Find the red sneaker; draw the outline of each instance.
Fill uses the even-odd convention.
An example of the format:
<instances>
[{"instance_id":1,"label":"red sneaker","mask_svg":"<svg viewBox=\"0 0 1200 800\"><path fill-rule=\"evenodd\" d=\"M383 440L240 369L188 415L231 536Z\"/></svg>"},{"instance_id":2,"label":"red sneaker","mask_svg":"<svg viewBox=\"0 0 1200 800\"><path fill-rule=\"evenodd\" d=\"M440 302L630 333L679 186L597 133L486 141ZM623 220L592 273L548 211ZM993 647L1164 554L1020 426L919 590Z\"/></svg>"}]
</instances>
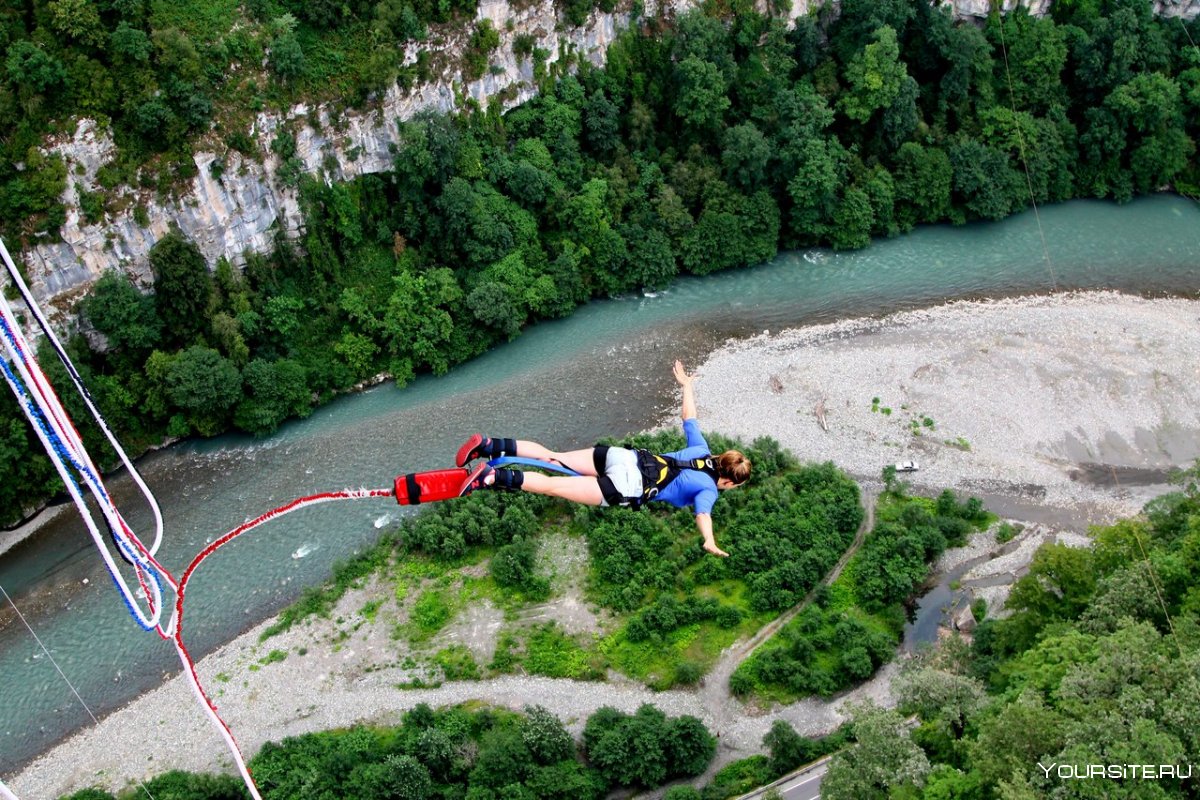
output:
<instances>
[{"instance_id":1,"label":"red sneaker","mask_svg":"<svg viewBox=\"0 0 1200 800\"><path fill-rule=\"evenodd\" d=\"M461 485L459 493L460 497L465 496L478 489L485 488L490 488L493 482L486 480L495 474L495 469L484 462L479 464L474 468Z\"/></svg>"},{"instance_id":2,"label":"red sneaker","mask_svg":"<svg viewBox=\"0 0 1200 800\"><path fill-rule=\"evenodd\" d=\"M483 456L483 449L489 445L491 440L483 435L477 433L471 435L459 448L456 455L456 465L462 467L472 460Z\"/></svg>"}]
</instances>

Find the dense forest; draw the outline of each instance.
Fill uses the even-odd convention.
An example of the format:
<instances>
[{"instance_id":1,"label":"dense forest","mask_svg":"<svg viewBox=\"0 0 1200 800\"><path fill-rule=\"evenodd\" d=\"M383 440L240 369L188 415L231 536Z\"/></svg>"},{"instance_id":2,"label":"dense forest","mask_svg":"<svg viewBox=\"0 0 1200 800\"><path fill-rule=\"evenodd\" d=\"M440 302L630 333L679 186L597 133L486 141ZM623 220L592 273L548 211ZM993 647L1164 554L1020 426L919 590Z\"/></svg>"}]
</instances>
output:
<instances>
[{"instance_id":1,"label":"dense forest","mask_svg":"<svg viewBox=\"0 0 1200 800\"><path fill-rule=\"evenodd\" d=\"M523 715L497 709L456 707L436 711L421 703L404 715L403 724L394 728L356 728L298 736L265 745L249 764L263 797L269 800L427 800L461 798L468 800L598 800L618 788L655 788L671 780L697 776L705 770L716 752L716 739L695 716L668 717L652 705L643 705L632 715L605 706L588 717L578 744L559 719L539 706L526 706ZM167 800L243 800L249 796L238 777L203 775L172 771L120 794L122 798L150 796ZM85 788L64 800L112 800L112 793Z\"/></svg>"},{"instance_id":2,"label":"dense forest","mask_svg":"<svg viewBox=\"0 0 1200 800\"><path fill-rule=\"evenodd\" d=\"M641 18L610 46L605 70L578 63L573 75L544 75L541 95L501 116L495 107L404 121L393 171L335 185L295 172L306 224L300 241L280 241L272 255L250 255L244 268L209 263L178 233L163 237L151 251L152 293L115 274L105 276L81 304L82 332L70 344L76 363L118 435L136 452L170 437L216 434L232 426L261 435L382 370L402 384L419 371L439 373L509 338L537 319L564 316L589 298L666 285L674 277L762 262L783 248L825 244L848 249L928 223L1000 218L1030 205L1083 196L1122 199L1172 185L1187 192L1198 184L1194 142L1200 125L1200 65L1183 20L1157 20L1145 0L1055 3L1051 18L1033 19L1020 9L980 26L952 21L948 10L905 0L846 0L837 16L824 9L787 27L782 20L715 3L672 18ZM119 136L113 181L148 175L137 153L173 149L208 127L210 105L255 102L220 87L225 66L268 51L278 60L291 36L310 55L351 31L381 31L382 15L416 36L426 21L454 16L453 5L255 2L244 4L251 17L291 19L268 42L262 28L197 27L180 5L133 0L10 3L2 31L8 45L0 112L15 123L0 170L0 217L9 231L52 231L66 171L29 149L53 121L97 101ZM0 411L0 520L15 522L30 503L54 493L59 484L9 397ZM289 79L340 86L311 59L296 77L274 70L261 87L290 98ZM268 144L286 163L295 156L295 135L283 126ZM498 39L492 29L473 39L486 54ZM138 89L120 90L116 75L131 75ZM106 452L94 431L84 430L90 449ZM230 127L226 146L249 148Z\"/></svg>"},{"instance_id":3,"label":"dense forest","mask_svg":"<svg viewBox=\"0 0 1200 800\"><path fill-rule=\"evenodd\" d=\"M664 800L725 800L767 783L848 743L846 726L824 737L802 737L785 721L777 721L761 741L766 753L727 764L700 790L685 782L703 772L715 755L716 739L694 716L670 718L651 705L642 705L633 715L602 707L588 718L578 743L559 720L540 706L526 706L523 715L492 708L455 707L436 710L422 704L405 714L402 725L392 728L365 728L310 734L267 744L250 763L267 800L449 800L460 797L469 800L598 800L620 789L642 790L676 782L663 793ZM131 800L148 795L165 800L244 800L249 796L237 777L170 771L119 793L116 800ZM89 787L59 800L115 800L112 793Z\"/></svg>"}]
</instances>

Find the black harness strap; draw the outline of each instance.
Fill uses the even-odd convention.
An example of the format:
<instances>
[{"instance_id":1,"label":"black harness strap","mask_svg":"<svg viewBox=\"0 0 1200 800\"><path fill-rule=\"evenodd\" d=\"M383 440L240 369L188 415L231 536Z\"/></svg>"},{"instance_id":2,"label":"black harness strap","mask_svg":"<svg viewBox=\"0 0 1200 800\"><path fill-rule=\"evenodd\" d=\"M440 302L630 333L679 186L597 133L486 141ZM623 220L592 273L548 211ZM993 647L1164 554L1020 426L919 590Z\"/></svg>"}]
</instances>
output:
<instances>
[{"instance_id":1,"label":"black harness strap","mask_svg":"<svg viewBox=\"0 0 1200 800\"><path fill-rule=\"evenodd\" d=\"M416 479L416 474L410 473L404 476L407 490L408 503L414 505L420 503L421 488Z\"/></svg>"},{"instance_id":2,"label":"black harness strap","mask_svg":"<svg viewBox=\"0 0 1200 800\"><path fill-rule=\"evenodd\" d=\"M659 455L643 449L637 449L638 464L643 480L643 495L630 505L636 508L653 499L685 469L697 470L708 474L716 484L719 478L714 458L711 454L703 458L680 460L668 455Z\"/></svg>"}]
</instances>

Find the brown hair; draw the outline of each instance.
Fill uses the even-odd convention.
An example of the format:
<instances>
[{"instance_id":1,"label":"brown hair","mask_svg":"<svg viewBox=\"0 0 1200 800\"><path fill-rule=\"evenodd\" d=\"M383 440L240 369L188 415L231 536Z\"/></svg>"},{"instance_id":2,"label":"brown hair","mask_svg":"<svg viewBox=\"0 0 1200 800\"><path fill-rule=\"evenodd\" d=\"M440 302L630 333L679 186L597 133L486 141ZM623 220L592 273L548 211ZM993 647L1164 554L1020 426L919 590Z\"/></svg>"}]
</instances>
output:
<instances>
[{"instance_id":1,"label":"brown hair","mask_svg":"<svg viewBox=\"0 0 1200 800\"><path fill-rule=\"evenodd\" d=\"M715 458L717 472L719 477L727 478L736 485L743 483L749 478L751 471L751 462L744 454L736 450L728 450Z\"/></svg>"}]
</instances>

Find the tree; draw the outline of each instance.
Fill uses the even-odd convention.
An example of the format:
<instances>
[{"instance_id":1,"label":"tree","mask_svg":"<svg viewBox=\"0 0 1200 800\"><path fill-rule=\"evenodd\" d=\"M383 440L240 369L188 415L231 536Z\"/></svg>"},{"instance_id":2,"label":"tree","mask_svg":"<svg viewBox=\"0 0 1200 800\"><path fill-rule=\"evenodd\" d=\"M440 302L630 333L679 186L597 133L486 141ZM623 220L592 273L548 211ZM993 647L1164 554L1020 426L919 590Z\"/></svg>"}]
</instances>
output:
<instances>
[{"instance_id":1,"label":"tree","mask_svg":"<svg viewBox=\"0 0 1200 800\"><path fill-rule=\"evenodd\" d=\"M512 728L495 728L487 733L481 741L479 753L469 777L470 786L496 789L523 782L531 775L534 768L534 760L520 733Z\"/></svg>"},{"instance_id":2,"label":"tree","mask_svg":"<svg viewBox=\"0 0 1200 800\"><path fill-rule=\"evenodd\" d=\"M786 186L792 203L789 231L800 244L815 243L823 239L832 222L837 205L837 192L843 181L845 172L844 151L836 139L828 139L822 136L814 136L805 140L796 151L796 172Z\"/></svg>"},{"instance_id":3,"label":"tree","mask_svg":"<svg viewBox=\"0 0 1200 800\"><path fill-rule=\"evenodd\" d=\"M162 237L151 249L149 258L154 277L156 309L165 329L168 340L186 344L196 339L208 328L207 319L212 290L211 278L203 257L196 245L186 240L176 231Z\"/></svg>"},{"instance_id":4,"label":"tree","mask_svg":"<svg viewBox=\"0 0 1200 800\"><path fill-rule=\"evenodd\" d=\"M664 746L664 739L667 729L665 714L651 705L644 703L632 717L608 707L603 707L589 717L584 730L584 746L589 762L600 771L611 786L627 786L638 785L650 787L661 785L669 776L667 756Z\"/></svg>"},{"instance_id":5,"label":"tree","mask_svg":"<svg viewBox=\"0 0 1200 800\"><path fill-rule=\"evenodd\" d=\"M524 785L538 800L599 800L607 794L604 779L594 770L589 769L574 759L570 759L543 766L538 766Z\"/></svg>"},{"instance_id":6,"label":"tree","mask_svg":"<svg viewBox=\"0 0 1200 800\"><path fill-rule=\"evenodd\" d=\"M619 128L619 109L605 94L601 89L596 89L590 96L584 111L584 128L587 141L593 152L603 155L610 153L620 143Z\"/></svg>"},{"instance_id":7,"label":"tree","mask_svg":"<svg viewBox=\"0 0 1200 800\"><path fill-rule=\"evenodd\" d=\"M966 138L952 145L948 154L953 171L952 185L969 214L985 219L1000 219L1008 215L1017 203L1025 187L1023 177L1012 168L1007 157L1001 152L974 139Z\"/></svg>"},{"instance_id":8,"label":"tree","mask_svg":"<svg viewBox=\"0 0 1200 800\"><path fill-rule=\"evenodd\" d=\"M62 798L62 800L115 800L114 796L107 792L94 788L85 788Z\"/></svg>"},{"instance_id":9,"label":"tree","mask_svg":"<svg viewBox=\"0 0 1200 800\"><path fill-rule=\"evenodd\" d=\"M419 275L406 269L393 278L394 289L388 300L382 319L375 318L372 311L368 317L383 336L392 357L391 370L399 384L411 378L416 368L427 367L439 375L449 369L450 357L448 345L454 332L454 322L450 309L464 296L450 269L436 268ZM343 305L349 295L343 294Z\"/></svg>"},{"instance_id":10,"label":"tree","mask_svg":"<svg viewBox=\"0 0 1200 800\"><path fill-rule=\"evenodd\" d=\"M152 45L150 39L144 31L131 26L123 20L110 35L110 46L113 53L119 60L129 63L148 64L152 50Z\"/></svg>"},{"instance_id":11,"label":"tree","mask_svg":"<svg viewBox=\"0 0 1200 800\"><path fill-rule=\"evenodd\" d=\"M242 374L246 393L239 403L234 415L234 424L240 428L256 435L265 435L275 431L283 421L294 416L305 417L311 412L311 393L306 383L306 374L304 368L294 361L287 359L271 362L261 359L256 359L247 364Z\"/></svg>"},{"instance_id":12,"label":"tree","mask_svg":"<svg viewBox=\"0 0 1200 800\"><path fill-rule=\"evenodd\" d=\"M162 28L152 30L151 38L158 52L157 65L167 73L181 80L196 83L204 80L204 62L191 38L184 32L175 28Z\"/></svg>"},{"instance_id":13,"label":"tree","mask_svg":"<svg viewBox=\"0 0 1200 800\"><path fill-rule=\"evenodd\" d=\"M834 249L858 249L867 246L870 242L870 233L874 224L874 215L869 196L859 188L852 186L847 188L834 216L830 237Z\"/></svg>"},{"instance_id":14,"label":"tree","mask_svg":"<svg viewBox=\"0 0 1200 800\"><path fill-rule=\"evenodd\" d=\"M575 742L558 718L541 706L535 705L531 706L527 705L524 710L525 718L521 724L521 736L526 746L539 764L547 765L573 758L575 753Z\"/></svg>"},{"instance_id":15,"label":"tree","mask_svg":"<svg viewBox=\"0 0 1200 800\"><path fill-rule=\"evenodd\" d=\"M729 128L723 136L722 162L727 182L744 191L751 192L760 187L765 177L765 172L771 153L770 145L765 137L753 123L748 122Z\"/></svg>"},{"instance_id":16,"label":"tree","mask_svg":"<svg viewBox=\"0 0 1200 800\"><path fill-rule=\"evenodd\" d=\"M821 795L832 800L884 800L890 790L912 784L920 786L929 770L929 760L908 734L904 719L899 713L867 703L850 707L851 723L855 740L854 746L835 755L822 782Z\"/></svg>"},{"instance_id":17,"label":"tree","mask_svg":"<svg viewBox=\"0 0 1200 800\"><path fill-rule=\"evenodd\" d=\"M625 241L612 225L613 215L608 200L610 196L609 183L600 177L588 181L566 203L561 214L562 223L572 239L582 250L580 265L585 275L589 275L610 296L632 288L624 266L628 260L628 250ZM553 295L550 291L543 293L548 297Z\"/></svg>"},{"instance_id":18,"label":"tree","mask_svg":"<svg viewBox=\"0 0 1200 800\"><path fill-rule=\"evenodd\" d=\"M216 351L200 345L195 345L179 353L171 363L165 376L171 402L186 413L190 426L203 436L213 436L221 432L227 424L229 411L241 397L241 379L236 367Z\"/></svg>"},{"instance_id":19,"label":"tree","mask_svg":"<svg viewBox=\"0 0 1200 800\"><path fill-rule=\"evenodd\" d=\"M918 714L924 721L937 720L945 722L954 732L956 736L961 736L967 724L987 703L986 691L978 680L924 664L919 664L901 671L894 684L900 708L906 712Z\"/></svg>"},{"instance_id":20,"label":"tree","mask_svg":"<svg viewBox=\"0 0 1200 800\"><path fill-rule=\"evenodd\" d=\"M305 59L303 50L296 36L293 32L288 31L277 36L272 40L270 51L270 60L273 69L277 75L286 80L293 80L302 76L305 71Z\"/></svg>"},{"instance_id":21,"label":"tree","mask_svg":"<svg viewBox=\"0 0 1200 800\"><path fill-rule=\"evenodd\" d=\"M1029 572L1014 585L1006 604L1008 608L1018 611L1029 612L1044 623L1056 619L1074 619L1087 608L1095 592L1097 576L1092 565L1092 554L1090 550L1050 542L1039 548L1030 564Z\"/></svg>"},{"instance_id":22,"label":"tree","mask_svg":"<svg viewBox=\"0 0 1200 800\"><path fill-rule=\"evenodd\" d=\"M537 544L531 539L518 537L509 544L500 547L492 558L490 564L491 574L498 585L520 589L530 595L543 597L549 593L549 582L537 575L535 570L536 562ZM530 745L531 752L534 747Z\"/></svg>"},{"instance_id":23,"label":"tree","mask_svg":"<svg viewBox=\"0 0 1200 800\"><path fill-rule=\"evenodd\" d=\"M855 54L859 53L873 41L878 41L877 36L880 27L888 27L895 33L904 31L914 16L914 5L904 0L843 0L839 14L831 30L830 43L839 61L849 63Z\"/></svg>"},{"instance_id":24,"label":"tree","mask_svg":"<svg viewBox=\"0 0 1200 800\"><path fill-rule=\"evenodd\" d=\"M676 66L677 95L674 106L675 114L692 130L703 133L719 128L723 123L724 116L731 104L727 94L728 80L716 65L690 55Z\"/></svg>"},{"instance_id":25,"label":"tree","mask_svg":"<svg viewBox=\"0 0 1200 800\"><path fill-rule=\"evenodd\" d=\"M23 39L13 44L9 49L5 64L10 79L29 94L40 94L59 85L64 81L66 74L61 62L30 41Z\"/></svg>"},{"instance_id":26,"label":"tree","mask_svg":"<svg viewBox=\"0 0 1200 800\"><path fill-rule=\"evenodd\" d=\"M673 786L666 791L663 796L663 800L702 800L702 795L699 790L691 786Z\"/></svg>"},{"instance_id":27,"label":"tree","mask_svg":"<svg viewBox=\"0 0 1200 800\"><path fill-rule=\"evenodd\" d=\"M838 102L838 108L852 120L862 123L870 119L875 112L890 107L895 102L908 79L906 67L899 57L899 48L895 30L885 25L874 32L872 42L846 66L846 79L849 85L847 91Z\"/></svg>"},{"instance_id":28,"label":"tree","mask_svg":"<svg viewBox=\"0 0 1200 800\"><path fill-rule=\"evenodd\" d=\"M967 773L946 764L936 764L926 778L924 789L921 795L922 800L984 800L984 790L980 776L974 772Z\"/></svg>"},{"instance_id":29,"label":"tree","mask_svg":"<svg viewBox=\"0 0 1200 800\"><path fill-rule=\"evenodd\" d=\"M988 32L997 45L1002 44L998 27L1004 25L1003 43L1006 62L997 64L997 68L1004 71L1003 81L998 81L999 85L1007 89L1011 82L1012 91L1008 104L1032 114L1045 114L1054 106L1067 106L1067 84L1061 79L1067 62L1068 49L1062 27L1049 18L1034 18L1022 7L1010 13L990 16L988 22Z\"/></svg>"},{"instance_id":30,"label":"tree","mask_svg":"<svg viewBox=\"0 0 1200 800\"><path fill-rule=\"evenodd\" d=\"M1030 688L1022 692L1016 700L1003 706L998 713L980 723L978 735L970 746L970 763L987 784L1003 779L1008 779L1016 773L1035 774L1038 761L1049 763L1064 744L1064 721L1059 713L1048 707L1037 690Z\"/></svg>"},{"instance_id":31,"label":"tree","mask_svg":"<svg viewBox=\"0 0 1200 800\"><path fill-rule=\"evenodd\" d=\"M1195 144L1184 131L1180 87L1176 81L1157 73L1138 75L1115 89L1106 99L1104 105L1125 129L1132 150L1128 158L1136 191L1149 192L1165 185L1186 167L1189 158L1195 151Z\"/></svg>"},{"instance_id":32,"label":"tree","mask_svg":"<svg viewBox=\"0 0 1200 800\"><path fill-rule=\"evenodd\" d=\"M242 800L245 795L245 789L240 779L234 776L195 774L177 770L172 770L146 781L141 787L145 794L163 800Z\"/></svg>"},{"instance_id":33,"label":"tree","mask_svg":"<svg viewBox=\"0 0 1200 800\"><path fill-rule=\"evenodd\" d=\"M668 773L670 777L689 777L699 775L706 770L716 751L716 739L698 718L687 714L673 719L668 723L664 743L668 764Z\"/></svg>"},{"instance_id":34,"label":"tree","mask_svg":"<svg viewBox=\"0 0 1200 800\"><path fill-rule=\"evenodd\" d=\"M47 7L50 12L52 26L58 31L82 44L97 47L103 44L105 37L99 14L91 0L49 0Z\"/></svg>"},{"instance_id":35,"label":"tree","mask_svg":"<svg viewBox=\"0 0 1200 800\"><path fill-rule=\"evenodd\" d=\"M429 771L418 761L410 755L391 755L383 762L377 797L381 800L426 800L431 794L433 786Z\"/></svg>"},{"instance_id":36,"label":"tree","mask_svg":"<svg viewBox=\"0 0 1200 800\"><path fill-rule=\"evenodd\" d=\"M775 775L783 775L813 759L813 748L810 740L799 735L791 724L781 719L777 719L763 739L763 745L768 749L770 761L770 774Z\"/></svg>"},{"instance_id":37,"label":"tree","mask_svg":"<svg viewBox=\"0 0 1200 800\"><path fill-rule=\"evenodd\" d=\"M141 294L127 275L117 272L106 272L95 284L90 295L82 301L80 309L85 319L107 338L110 349L127 349L134 353L146 354L158 344L162 331L162 323L156 314L154 297Z\"/></svg>"}]
</instances>

